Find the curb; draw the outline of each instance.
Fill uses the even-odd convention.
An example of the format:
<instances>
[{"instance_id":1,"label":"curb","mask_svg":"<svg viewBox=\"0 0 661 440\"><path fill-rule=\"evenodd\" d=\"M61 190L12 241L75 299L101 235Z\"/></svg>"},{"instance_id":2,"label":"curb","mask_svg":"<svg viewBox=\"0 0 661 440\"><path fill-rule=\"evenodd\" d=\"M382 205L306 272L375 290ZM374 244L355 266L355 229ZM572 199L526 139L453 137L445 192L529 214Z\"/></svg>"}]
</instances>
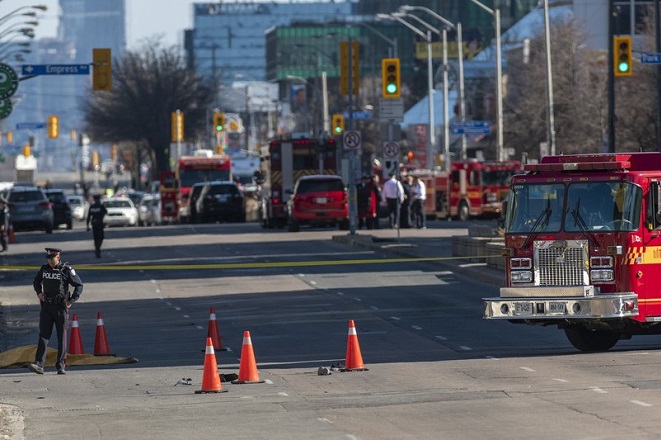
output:
<instances>
[{"instance_id":1,"label":"curb","mask_svg":"<svg viewBox=\"0 0 661 440\"><path fill-rule=\"evenodd\" d=\"M395 239L386 239L375 237L371 235L336 235L332 237L333 241L358 248L376 250L401 256L414 258L419 257L424 257L425 255L418 251L418 245L399 242ZM477 263L469 261L469 257L447 260L431 261L429 263L437 264L482 282L498 286L504 286L504 273L487 266L486 263Z\"/></svg>"}]
</instances>

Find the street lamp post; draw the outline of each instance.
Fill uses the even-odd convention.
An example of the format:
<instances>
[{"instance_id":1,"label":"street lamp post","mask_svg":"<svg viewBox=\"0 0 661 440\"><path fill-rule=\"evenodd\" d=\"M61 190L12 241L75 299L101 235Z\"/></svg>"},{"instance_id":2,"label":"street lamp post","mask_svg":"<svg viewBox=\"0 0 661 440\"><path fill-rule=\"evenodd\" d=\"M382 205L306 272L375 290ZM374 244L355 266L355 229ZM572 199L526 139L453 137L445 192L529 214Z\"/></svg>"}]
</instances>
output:
<instances>
[{"instance_id":1,"label":"street lamp post","mask_svg":"<svg viewBox=\"0 0 661 440\"><path fill-rule=\"evenodd\" d=\"M402 11L422 11L427 13L452 28L456 30L457 36L458 57L459 77L459 90L460 112L461 121L464 122L466 118L465 91L465 87L463 61L463 44L462 25L460 21L455 25L451 22L428 8L421 6L413 6L405 5L399 8ZM461 159L465 161L467 157L466 148L466 134L461 134Z\"/></svg>"},{"instance_id":2,"label":"street lamp post","mask_svg":"<svg viewBox=\"0 0 661 440\"><path fill-rule=\"evenodd\" d=\"M429 30L425 33L420 30L399 16L394 14L377 14L375 19L380 20L384 19L391 20L396 20L407 27L427 41L428 80L428 97L429 103L428 107L429 115L429 144L427 150L427 162L430 167L433 166L434 160L434 154L436 150L436 144L433 95L434 91L433 80L432 51L431 42L431 31Z\"/></svg>"},{"instance_id":3,"label":"street lamp post","mask_svg":"<svg viewBox=\"0 0 661 440\"><path fill-rule=\"evenodd\" d=\"M504 160L503 135L503 104L502 81L502 69L501 36L500 9L491 9L477 0L469 0L484 10L493 15L495 21L496 55L497 81L496 87L497 91L497 123L498 129L497 140L497 159L500 161Z\"/></svg>"}]
</instances>

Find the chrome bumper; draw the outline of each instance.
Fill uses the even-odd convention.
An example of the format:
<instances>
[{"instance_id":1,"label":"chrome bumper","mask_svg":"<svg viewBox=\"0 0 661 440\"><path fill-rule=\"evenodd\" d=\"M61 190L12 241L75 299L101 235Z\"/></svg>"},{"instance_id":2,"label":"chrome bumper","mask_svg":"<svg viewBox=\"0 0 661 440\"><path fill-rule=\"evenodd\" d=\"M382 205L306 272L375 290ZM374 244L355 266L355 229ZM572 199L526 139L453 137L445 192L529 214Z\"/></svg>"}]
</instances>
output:
<instances>
[{"instance_id":1,"label":"chrome bumper","mask_svg":"<svg viewBox=\"0 0 661 440\"><path fill-rule=\"evenodd\" d=\"M637 294L630 292L604 295L572 297L510 297L484 298L485 304L484 319L490 319L554 320L622 318L633 317L639 314L638 307Z\"/></svg>"}]
</instances>

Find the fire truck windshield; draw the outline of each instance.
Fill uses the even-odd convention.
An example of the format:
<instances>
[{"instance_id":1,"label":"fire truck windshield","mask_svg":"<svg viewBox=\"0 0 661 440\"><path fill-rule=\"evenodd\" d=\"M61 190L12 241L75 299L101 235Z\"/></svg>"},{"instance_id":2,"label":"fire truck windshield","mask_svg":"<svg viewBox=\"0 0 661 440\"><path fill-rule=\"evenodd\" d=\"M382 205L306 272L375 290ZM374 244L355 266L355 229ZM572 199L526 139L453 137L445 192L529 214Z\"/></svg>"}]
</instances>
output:
<instances>
[{"instance_id":1,"label":"fire truck windshield","mask_svg":"<svg viewBox=\"0 0 661 440\"><path fill-rule=\"evenodd\" d=\"M506 227L506 233L557 232L561 230L568 232L582 232L633 231L638 228L640 219L642 192L641 188L628 182L579 182L566 185L559 183L517 184L512 186L509 197ZM537 222L539 224L534 231L530 231ZM543 222L538 222L541 215Z\"/></svg>"}]
</instances>

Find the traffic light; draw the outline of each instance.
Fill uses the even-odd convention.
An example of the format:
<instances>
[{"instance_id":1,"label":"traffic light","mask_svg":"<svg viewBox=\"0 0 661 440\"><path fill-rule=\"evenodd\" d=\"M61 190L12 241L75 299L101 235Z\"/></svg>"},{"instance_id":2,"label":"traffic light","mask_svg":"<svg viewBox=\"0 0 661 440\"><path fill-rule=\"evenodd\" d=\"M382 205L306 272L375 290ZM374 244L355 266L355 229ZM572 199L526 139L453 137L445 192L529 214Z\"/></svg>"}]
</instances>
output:
<instances>
[{"instance_id":1,"label":"traffic light","mask_svg":"<svg viewBox=\"0 0 661 440\"><path fill-rule=\"evenodd\" d=\"M353 96L354 95L358 96L360 87L360 68L359 64L360 56L360 46L357 41L353 41L350 48L348 42L340 42L340 94L344 96L348 96L350 85ZM351 69L349 69L349 64L351 64Z\"/></svg>"},{"instance_id":2,"label":"traffic light","mask_svg":"<svg viewBox=\"0 0 661 440\"><path fill-rule=\"evenodd\" d=\"M215 112L213 116L213 125L216 132L222 132L224 131L226 127L225 114L221 112Z\"/></svg>"},{"instance_id":3,"label":"traffic light","mask_svg":"<svg viewBox=\"0 0 661 440\"><path fill-rule=\"evenodd\" d=\"M184 139L184 116L180 109L171 113L171 142L182 142Z\"/></svg>"},{"instance_id":4,"label":"traffic light","mask_svg":"<svg viewBox=\"0 0 661 440\"><path fill-rule=\"evenodd\" d=\"M107 48L102 49L96 48L93 51L93 91L110 91L112 87L112 70L111 49Z\"/></svg>"},{"instance_id":5,"label":"traffic light","mask_svg":"<svg viewBox=\"0 0 661 440\"><path fill-rule=\"evenodd\" d=\"M614 74L616 77L623 76L632 76L633 59L632 54L632 36L617 36L613 38L614 68Z\"/></svg>"},{"instance_id":6,"label":"traffic light","mask_svg":"<svg viewBox=\"0 0 661 440\"><path fill-rule=\"evenodd\" d=\"M382 96L385 98L400 98L401 94L400 62L399 58L386 58L382 60Z\"/></svg>"},{"instance_id":7,"label":"traffic light","mask_svg":"<svg viewBox=\"0 0 661 440\"><path fill-rule=\"evenodd\" d=\"M53 139L54 139L58 138L59 132L59 121L57 116L53 115L49 116L47 125L48 127L48 138Z\"/></svg>"},{"instance_id":8,"label":"traffic light","mask_svg":"<svg viewBox=\"0 0 661 440\"><path fill-rule=\"evenodd\" d=\"M333 114L332 117L332 134L335 135L341 135L344 131L345 126L344 125L344 116L341 114Z\"/></svg>"}]
</instances>

